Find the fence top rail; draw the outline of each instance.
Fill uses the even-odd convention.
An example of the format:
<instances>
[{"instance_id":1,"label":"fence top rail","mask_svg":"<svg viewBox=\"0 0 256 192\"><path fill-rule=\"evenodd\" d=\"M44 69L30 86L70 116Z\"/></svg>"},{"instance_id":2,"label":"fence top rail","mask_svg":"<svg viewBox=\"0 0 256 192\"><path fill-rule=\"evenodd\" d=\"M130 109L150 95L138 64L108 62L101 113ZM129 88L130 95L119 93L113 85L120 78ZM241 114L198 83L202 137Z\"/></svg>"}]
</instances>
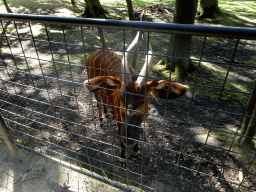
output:
<instances>
[{"instance_id":1,"label":"fence top rail","mask_svg":"<svg viewBox=\"0 0 256 192\"><path fill-rule=\"evenodd\" d=\"M199 36L206 36L223 37L239 39L256 39L256 28L230 27L220 26L200 25L184 24L168 23L164 23L133 21L121 20L99 19L80 18L72 17L62 17L52 16L38 15L26 14L4 13L0 13L0 20L10 20L17 21L38 23L49 24L63 25L76 26L81 26L103 28L110 28L132 30L138 30L152 32L174 33L179 34L187 34Z\"/></svg>"}]
</instances>

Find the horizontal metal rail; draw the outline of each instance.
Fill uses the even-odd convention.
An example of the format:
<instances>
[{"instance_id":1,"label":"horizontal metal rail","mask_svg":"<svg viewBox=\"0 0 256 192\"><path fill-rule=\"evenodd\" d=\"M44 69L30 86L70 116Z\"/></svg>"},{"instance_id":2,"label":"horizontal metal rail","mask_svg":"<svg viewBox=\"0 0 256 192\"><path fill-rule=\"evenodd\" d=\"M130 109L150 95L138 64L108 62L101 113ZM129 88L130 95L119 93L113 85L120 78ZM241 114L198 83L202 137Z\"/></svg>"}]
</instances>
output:
<instances>
[{"instance_id":1,"label":"horizontal metal rail","mask_svg":"<svg viewBox=\"0 0 256 192\"><path fill-rule=\"evenodd\" d=\"M62 17L39 15L22 14L6 13L0 13L0 20L8 20L37 23L52 24L66 25L73 26L82 26L102 28L126 29L129 30L136 30L152 32L174 33L179 34L187 34L199 36L206 36L225 37L239 39L256 39L256 28L229 27L218 26L202 25L190 25L186 24L166 23L161 23L134 21L118 20L96 19L81 18L71 17Z\"/></svg>"}]
</instances>

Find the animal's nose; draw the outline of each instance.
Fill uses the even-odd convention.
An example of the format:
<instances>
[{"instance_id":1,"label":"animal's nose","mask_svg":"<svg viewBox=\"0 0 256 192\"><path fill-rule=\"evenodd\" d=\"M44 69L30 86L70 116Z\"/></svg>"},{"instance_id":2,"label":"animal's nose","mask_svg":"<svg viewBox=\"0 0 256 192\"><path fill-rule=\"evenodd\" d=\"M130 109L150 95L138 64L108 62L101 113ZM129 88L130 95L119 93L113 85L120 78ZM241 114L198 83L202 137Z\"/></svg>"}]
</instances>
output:
<instances>
[{"instance_id":1,"label":"animal's nose","mask_svg":"<svg viewBox=\"0 0 256 192\"><path fill-rule=\"evenodd\" d=\"M129 118L132 114L132 112L133 106L130 104L127 105L127 110L128 120Z\"/></svg>"}]
</instances>

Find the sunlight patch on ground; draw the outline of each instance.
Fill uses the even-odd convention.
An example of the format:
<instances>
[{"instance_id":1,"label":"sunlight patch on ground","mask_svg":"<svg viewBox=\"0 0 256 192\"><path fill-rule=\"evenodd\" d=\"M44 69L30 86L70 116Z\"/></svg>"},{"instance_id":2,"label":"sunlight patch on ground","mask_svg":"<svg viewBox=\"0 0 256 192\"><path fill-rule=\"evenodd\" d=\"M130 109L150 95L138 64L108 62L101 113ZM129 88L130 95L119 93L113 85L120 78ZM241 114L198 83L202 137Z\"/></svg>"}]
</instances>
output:
<instances>
[{"instance_id":1,"label":"sunlight patch on ground","mask_svg":"<svg viewBox=\"0 0 256 192\"><path fill-rule=\"evenodd\" d=\"M55 14L52 15L57 16L69 17L73 15L74 17L74 12L66 8L61 8L57 10Z\"/></svg>"},{"instance_id":2,"label":"sunlight patch on ground","mask_svg":"<svg viewBox=\"0 0 256 192\"><path fill-rule=\"evenodd\" d=\"M246 23L247 26L254 27L256 23L256 20L251 20L246 17L240 15L236 15L236 17L249 23Z\"/></svg>"},{"instance_id":3,"label":"sunlight patch on ground","mask_svg":"<svg viewBox=\"0 0 256 192\"><path fill-rule=\"evenodd\" d=\"M20 34L27 34L25 33L29 34L30 32L28 31L30 31L29 27L25 27L23 28L18 28L19 35Z\"/></svg>"},{"instance_id":4,"label":"sunlight patch on ground","mask_svg":"<svg viewBox=\"0 0 256 192\"><path fill-rule=\"evenodd\" d=\"M197 134L199 135L195 135L195 139L200 142L204 144L206 140L207 139L207 145L215 146L219 146L219 143L215 137L211 134L208 138L208 140L207 138L207 134Z\"/></svg>"},{"instance_id":5,"label":"sunlight patch on ground","mask_svg":"<svg viewBox=\"0 0 256 192\"><path fill-rule=\"evenodd\" d=\"M217 68L216 65L209 62L202 62L200 63L210 69L214 70L216 72L220 70L224 70L224 69L218 66Z\"/></svg>"},{"instance_id":6,"label":"sunlight patch on ground","mask_svg":"<svg viewBox=\"0 0 256 192\"><path fill-rule=\"evenodd\" d=\"M232 78L235 76L235 78L240 80L247 81L247 82L252 81L251 79L246 76L241 76L243 75L236 73L238 72L233 72L232 71L233 75L229 75L229 79L234 80L236 79Z\"/></svg>"},{"instance_id":7,"label":"sunlight patch on ground","mask_svg":"<svg viewBox=\"0 0 256 192\"><path fill-rule=\"evenodd\" d=\"M0 12L3 13L7 13L6 8L4 6L0 6Z\"/></svg>"},{"instance_id":8,"label":"sunlight patch on ground","mask_svg":"<svg viewBox=\"0 0 256 192\"><path fill-rule=\"evenodd\" d=\"M245 81L252 81L251 79L247 77L237 73L238 72L231 71L233 72L229 72L228 79L231 80L235 80L237 79ZM226 74L227 70L228 69L223 69L222 67L218 66L217 66L214 64L207 62L201 62L201 64L210 69L214 71L214 72L223 71L225 73L224 75ZM238 89L240 89L239 87Z\"/></svg>"},{"instance_id":9,"label":"sunlight patch on ground","mask_svg":"<svg viewBox=\"0 0 256 192\"><path fill-rule=\"evenodd\" d=\"M15 173L14 172L10 167L10 169L5 171L8 173L4 173L2 178L2 182L0 186L0 191L3 191L1 190L5 191L3 187L2 189L2 184L5 185L6 191L14 191L14 185L13 187Z\"/></svg>"},{"instance_id":10,"label":"sunlight patch on ground","mask_svg":"<svg viewBox=\"0 0 256 192\"><path fill-rule=\"evenodd\" d=\"M40 36L38 35L42 34L42 30L44 30L44 28L42 24L33 24L31 25L33 36L35 37Z\"/></svg>"},{"instance_id":11,"label":"sunlight patch on ground","mask_svg":"<svg viewBox=\"0 0 256 192\"><path fill-rule=\"evenodd\" d=\"M238 127L234 125L230 124L226 124L225 127L229 130L235 132L236 132Z\"/></svg>"}]
</instances>

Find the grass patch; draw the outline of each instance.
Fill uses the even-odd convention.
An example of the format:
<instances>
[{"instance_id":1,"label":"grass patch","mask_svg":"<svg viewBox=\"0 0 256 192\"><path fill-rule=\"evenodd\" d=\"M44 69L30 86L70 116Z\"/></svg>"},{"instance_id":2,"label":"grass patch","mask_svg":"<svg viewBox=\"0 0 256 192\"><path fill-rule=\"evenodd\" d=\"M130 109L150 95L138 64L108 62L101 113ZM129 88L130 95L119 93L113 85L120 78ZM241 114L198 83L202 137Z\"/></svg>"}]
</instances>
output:
<instances>
[{"instance_id":1,"label":"grass patch","mask_svg":"<svg viewBox=\"0 0 256 192\"><path fill-rule=\"evenodd\" d=\"M73 63L77 65L84 65L85 61L84 54L77 54L75 55L69 55L69 59L71 63Z\"/></svg>"},{"instance_id":2,"label":"grass patch","mask_svg":"<svg viewBox=\"0 0 256 192\"><path fill-rule=\"evenodd\" d=\"M20 69L25 70L29 69L28 68L28 65L26 63L24 64L20 67Z\"/></svg>"},{"instance_id":3,"label":"grass patch","mask_svg":"<svg viewBox=\"0 0 256 192\"><path fill-rule=\"evenodd\" d=\"M201 20L200 23L216 23L224 25L233 26L245 26L252 27L256 25L256 6L255 1L248 0L243 1L229 0L223 0L218 2L220 9L224 14L220 17L213 20L205 19ZM84 9L85 3L77 1L78 9L74 9L71 4L70 0L61 0L63 1L49 0L43 1L36 0L32 2L23 0L8 0L8 4L11 9L15 12L22 13L52 15L61 15L66 16L67 14L70 16L80 15ZM103 2L101 4L109 13L109 18L114 19L128 19L127 3L124 1ZM175 0L155 0L151 1L147 0L136 0L132 2L134 8L138 7L154 5L161 4L170 8L175 9ZM4 5L2 1L0 1L0 5L5 9ZM199 2L198 5L199 8Z\"/></svg>"},{"instance_id":4,"label":"grass patch","mask_svg":"<svg viewBox=\"0 0 256 192\"><path fill-rule=\"evenodd\" d=\"M195 83L197 72L189 73L189 76L187 78L187 82L192 82L197 84L196 89L196 93L202 95L208 96L211 100L215 100L219 98L219 95L224 82L225 77L228 70L220 67L220 66L210 63L205 62L201 62L201 66L197 80ZM242 101L246 99L246 95L238 92L249 92L248 86L239 84L235 82L235 75L233 72L229 72L229 75L224 88L225 89L232 90L230 91L223 90L221 98L223 100L227 100L231 99L235 100ZM162 60L152 67L152 72L159 74L165 78L168 79L170 75L170 71ZM198 62L199 58L193 57L191 58L195 60L191 60L195 66L198 66ZM170 78L175 79L173 71Z\"/></svg>"},{"instance_id":5,"label":"grass patch","mask_svg":"<svg viewBox=\"0 0 256 192\"><path fill-rule=\"evenodd\" d=\"M234 137L236 133L236 130L232 130L226 126L227 127L216 127L213 129L211 129L210 134L214 136L220 143L223 146L227 148L229 148L233 143L232 150L239 151L242 153L246 152L242 149L243 148L238 147L236 140L234 142L234 138ZM255 158L251 158L247 156L240 154L239 154L235 156L249 166L250 165L251 165L248 170L250 172L255 174L256 172L256 160ZM205 129L204 132L208 133L208 129ZM249 154L247 155L251 155L253 154ZM253 142L255 143L254 139ZM236 139L237 139L237 137L235 138Z\"/></svg>"},{"instance_id":6,"label":"grass patch","mask_svg":"<svg viewBox=\"0 0 256 192\"><path fill-rule=\"evenodd\" d=\"M133 3L133 7L149 6L152 5L160 4L170 7L174 7L174 5L175 1L173 0L151 0L153 1L145 0L135 0L131 3ZM103 1L102 5L105 5L103 6L109 8L114 9L112 8L117 9L123 8L127 9L127 5L125 1L115 1L112 3L106 2L106 5Z\"/></svg>"},{"instance_id":7,"label":"grass patch","mask_svg":"<svg viewBox=\"0 0 256 192\"><path fill-rule=\"evenodd\" d=\"M16 140L17 143L26 147L31 148L32 148L31 142L30 142L28 138L24 138L23 140L19 139Z\"/></svg>"},{"instance_id":8,"label":"grass patch","mask_svg":"<svg viewBox=\"0 0 256 192\"><path fill-rule=\"evenodd\" d=\"M245 1L225 0L223 0L218 2L219 7L223 14L214 19L209 19L205 18L197 22L202 23L210 23L219 24L227 26L238 26L251 27L255 27L256 25L256 6L255 1L249 1L251 0Z\"/></svg>"},{"instance_id":9,"label":"grass patch","mask_svg":"<svg viewBox=\"0 0 256 192\"><path fill-rule=\"evenodd\" d=\"M256 65L256 61L249 61L245 63L248 65Z\"/></svg>"},{"instance_id":10,"label":"grass patch","mask_svg":"<svg viewBox=\"0 0 256 192\"><path fill-rule=\"evenodd\" d=\"M237 154L237 158L243 161L245 164L250 165L251 165L248 170L248 172L250 172L254 174L256 174L256 159L254 158L250 158L244 155L239 154L238 156Z\"/></svg>"},{"instance_id":11,"label":"grass patch","mask_svg":"<svg viewBox=\"0 0 256 192\"><path fill-rule=\"evenodd\" d=\"M113 19L120 20L120 19L125 20L129 20L128 14L127 5L125 1L114 1L113 3L107 2L102 2L102 4L105 9L105 10L109 12L108 17L109 19ZM133 8L146 6L150 6L158 4L161 4L170 8L174 8L175 2L174 0L151 0L153 1L145 0L136 0L132 2L133 6ZM168 18L168 20L172 20L172 18Z\"/></svg>"},{"instance_id":12,"label":"grass patch","mask_svg":"<svg viewBox=\"0 0 256 192\"><path fill-rule=\"evenodd\" d=\"M224 25L229 26L242 26L255 27L256 25L256 5L254 1L249 1L251 0L246 1L224 0L218 2L219 7L220 9L223 13L222 15L214 19L208 19L206 18L196 22L203 23L211 23ZM118 11L110 12L109 15L112 20L113 19L128 19L127 6L125 2L116 1L112 3L107 2L102 4L106 9L107 10L116 10ZM175 8L175 1L173 0L168 1L166 0L161 1L159 0L147 1L149 0L137 0L133 1L133 8L147 6L158 4L161 4L170 8ZM199 4L198 2L198 6L199 8ZM169 19L172 20L172 18Z\"/></svg>"},{"instance_id":13,"label":"grass patch","mask_svg":"<svg viewBox=\"0 0 256 192\"><path fill-rule=\"evenodd\" d=\"M201 68L197 84L207 86L219 88L222 88L227 71L227 70L220 67L216 65L209 63L202 62L201 64ZM237 83L233 80L231 80L235 73L229 72L229 75L225 85L224 89L232 90L233 91L229 91L223 90L221 99L224 100L228 100L230 99L242 101L247 98L245 97L247 96L242 93L238 93L241 92L249 92L248 87ZM216 89L199 86L196 88L196 92L200 94L209 96L212 100L215 100L219 98L220 89ZM193 82L195 81L195 77L196 73L194 73L189 76L188 81ZM198 66L198 62L195 62L196 66Z\"/></svg>"},{"instance_id":14,"label":"grass patch","mask_svg":"<svg viewBox=\"0 0 256 192\"><path fill-rule=\"evenodd\" d=\"M229 147L232 143L234 139L233 140L235 133L235 131L228 129L226 128L228 127L217 127L213 129L211 129L210 133L214 135L214 136L220 143L226 147Z\"/></svg>"},{"instance_id":15,"label":"grass patch","mask_svg":"<svg viewBox=\"0 0 256 192\"><path fill-rule=\"evenodd\" d=\"M51 63L46 63L48 64L43 64L42 67L45 68L51 68L55 71L54 67L55 69L56 67L56 72L59 73L69 73L70 71L70 66L68 64L64 64L54 63L55 64Z\"/></svg>"},{"instance_id":16,"label":"grass patch","mask_svg":"<svg viewBox=\"0 0 256 192\"><path fill-rule=\"evenodd\" d=\"M57 63L53 64L53 62L45 64L42 64L42 67L45 68L54 68L54 66L55 66L58 73L70 73L70 67L71 67L71 71L73 66L70 66L68 63L68 60L66 55L54 55L55 59L55 61L62 62L66 62L64 63ZM85 61L84 58L84 54L77 54L75 55L69 55L69 60L71 64L82 65L84 65ZM25 66L26 68L26 65Z\"/></svg>"},{"instance_id":17,"label":"grass patch","mask_svg":"<svg viewBox=\"0 0 256 192\"><path fill-rule=\"evenodd\" d=\"M234 98L238 100L242 101L247 98L246 97L245 95L237 92L227 91L223 91L223 95L222 98L223 100L234 99ZM225 86L225 89L233 90L238 91L244 92L248 92L248 88L240 84L234 83L236 82L230 82L228 80Z\"/></svg>"}]
</instances>

